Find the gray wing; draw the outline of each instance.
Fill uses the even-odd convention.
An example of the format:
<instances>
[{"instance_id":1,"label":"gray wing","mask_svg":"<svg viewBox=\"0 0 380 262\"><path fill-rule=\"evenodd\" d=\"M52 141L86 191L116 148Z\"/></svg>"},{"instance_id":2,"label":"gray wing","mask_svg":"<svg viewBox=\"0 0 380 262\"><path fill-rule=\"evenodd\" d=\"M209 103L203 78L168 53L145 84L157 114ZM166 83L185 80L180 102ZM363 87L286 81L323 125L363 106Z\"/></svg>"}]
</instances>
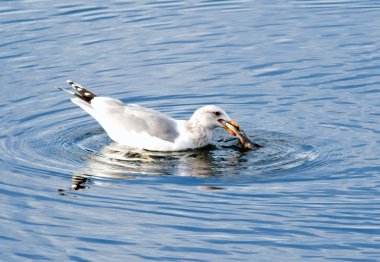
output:
<instances>
[{"instance_id":1,"label":"gray wing","mask_svg":"<svg viewBox=\"0 0 380 262\"><path fill-rule=\"evenodd\" d=\"M169 116L158 111L153 110L149 109L136 105L126 105L122 114L123 123L127 126L129 130L132 130L138 133L145 131L150 135L161 139L166 141L173 142L179 135L176 121Z\"/></svg>"}]
</instances>

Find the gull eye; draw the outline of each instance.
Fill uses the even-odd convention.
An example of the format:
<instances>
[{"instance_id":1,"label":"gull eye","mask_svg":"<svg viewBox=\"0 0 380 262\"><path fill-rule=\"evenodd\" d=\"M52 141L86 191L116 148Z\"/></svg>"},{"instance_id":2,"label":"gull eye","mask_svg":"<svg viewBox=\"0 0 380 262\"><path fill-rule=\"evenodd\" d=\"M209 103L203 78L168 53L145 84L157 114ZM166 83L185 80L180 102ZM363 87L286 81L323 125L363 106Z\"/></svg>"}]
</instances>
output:
<instances>
[{"instance_id":1,"label":"gull eye","mask_svg":"<svg viewBox=\"0 0 380 262\"><path fill-rule=\"evenodd\" d=\"M218 111L215 111L214 114L216 116L220 116L222 114Z\"/></svg>"}]
</instances>

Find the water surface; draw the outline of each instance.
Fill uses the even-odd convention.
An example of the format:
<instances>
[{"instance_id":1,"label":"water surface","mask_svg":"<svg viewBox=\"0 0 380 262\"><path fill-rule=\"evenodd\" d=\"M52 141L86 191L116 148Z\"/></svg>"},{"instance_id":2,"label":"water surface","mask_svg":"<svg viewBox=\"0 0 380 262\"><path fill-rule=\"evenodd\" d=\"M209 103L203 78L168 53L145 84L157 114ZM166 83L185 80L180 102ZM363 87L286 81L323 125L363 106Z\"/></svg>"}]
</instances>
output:
<instances>
[{"instance_id":1,"label":"water surface","mask_svg":"<svg viewBox=\"0 0 380 262\"><path fill-rule=\"evenodd\" d=\"M3 261L61 260L77 261L136 261L149 260L178 261L322 261L377 261L380 256L380 177L379 149L380 83L380 5L375 1L144 1L130 2L70 1L53 3L37 0L33 1L3 1L0 7L0 79L2 93L0 101L0 174L1 213L0 252ZM116 97L127 103L136 103L168 113L179 119L187 119L197 107L213 103L224 108L262 148L246 153L239 152L236 141L222 130L216 132L212 145L201 150L172 153L131 151L114 144L96 122L69 101L69 97L55 87L65 87L67 78L82 84L96 94Z\"/></svg>"}]
</instances>

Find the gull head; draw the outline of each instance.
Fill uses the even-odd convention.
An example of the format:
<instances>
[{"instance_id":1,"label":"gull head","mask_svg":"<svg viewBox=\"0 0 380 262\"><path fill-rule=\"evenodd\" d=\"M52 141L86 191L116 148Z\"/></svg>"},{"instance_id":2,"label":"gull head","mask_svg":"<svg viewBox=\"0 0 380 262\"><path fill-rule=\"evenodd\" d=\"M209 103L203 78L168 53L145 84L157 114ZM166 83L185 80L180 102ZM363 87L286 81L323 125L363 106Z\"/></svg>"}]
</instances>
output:
<instances>
[{"instance_id":1,"label":"gull head","mask_svg":"<svg viewBox=\"0 0 380 262\"><path fill-rule=\"evenodd\" d=\"M200 108L196 110L190 120L190 121L195 122L199 125L211 130L217 127L222 127L228 131L231 135L236 136L236 132L240 130L240 126L236 122L232 120L224 110L217 106L213 105L208 105Z\"/></svg>"}]
</instances>

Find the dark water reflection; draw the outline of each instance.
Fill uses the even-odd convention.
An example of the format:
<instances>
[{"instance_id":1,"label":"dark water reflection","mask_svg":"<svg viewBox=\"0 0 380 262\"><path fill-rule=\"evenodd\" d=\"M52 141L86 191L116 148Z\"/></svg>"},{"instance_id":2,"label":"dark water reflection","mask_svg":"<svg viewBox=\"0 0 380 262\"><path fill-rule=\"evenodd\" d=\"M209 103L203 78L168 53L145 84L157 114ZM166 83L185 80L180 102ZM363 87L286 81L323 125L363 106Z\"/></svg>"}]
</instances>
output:
<instances>
[{"instance_id":1,"label":"dark water reflection","mask_svg":"<svg viewBox=\"0 0 380 262\"><path fill-rule=\"evenodd\" d=\"M379 144L380 42L379 19L380 5L375 1L164 1L54 2L34 1L2 1L0 7L0 123L0 223L0 252L2 261L66 260L71 261L133 261L152 260L175 261L297 261L312 260L377 261L379 256L380 157ZM73 79L101 95L106 95L166 112L179 119L188 118L197 107L207 104L217 104L226 110L262 148L246 153L239 152L236 140L228 138L224 131L218 131L211 146L202 150L172 153L131 151L113 144L100 127L74 105L56 87L65 85L66 79Z\"/></svg>"}]
</instances>

